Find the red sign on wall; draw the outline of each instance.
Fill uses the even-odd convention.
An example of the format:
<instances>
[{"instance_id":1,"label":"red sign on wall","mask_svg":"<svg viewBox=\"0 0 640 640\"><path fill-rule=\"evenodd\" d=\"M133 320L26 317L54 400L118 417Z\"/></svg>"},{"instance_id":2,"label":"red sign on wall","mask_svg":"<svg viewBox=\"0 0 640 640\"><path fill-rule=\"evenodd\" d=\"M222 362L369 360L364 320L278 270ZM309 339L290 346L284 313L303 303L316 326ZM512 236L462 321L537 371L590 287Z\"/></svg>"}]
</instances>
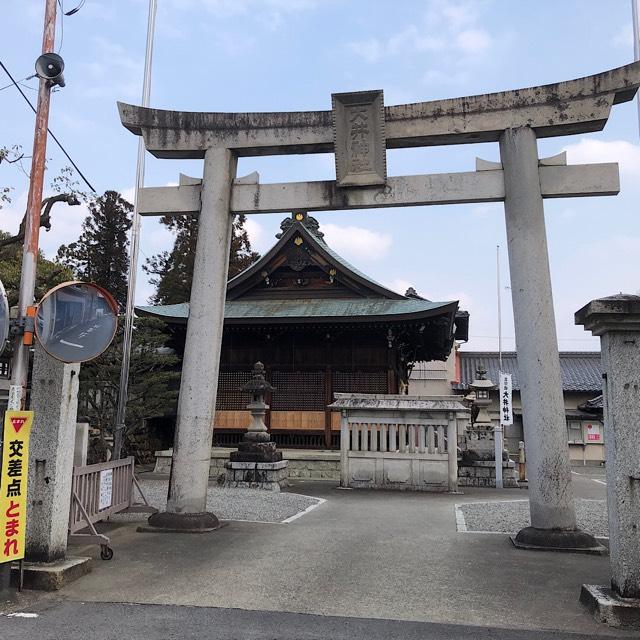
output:
<instances>
[{"instance_id":1,"label":"red sign on wall","mask_svg":"<svg viewBox=\"0 0 640 640\"><path fill-rule=\"evenodd\" d=\"M587 442L601 442L601 437L600 429L599 425L589 424L587 426Z\"/></svg>"}]
</instances>

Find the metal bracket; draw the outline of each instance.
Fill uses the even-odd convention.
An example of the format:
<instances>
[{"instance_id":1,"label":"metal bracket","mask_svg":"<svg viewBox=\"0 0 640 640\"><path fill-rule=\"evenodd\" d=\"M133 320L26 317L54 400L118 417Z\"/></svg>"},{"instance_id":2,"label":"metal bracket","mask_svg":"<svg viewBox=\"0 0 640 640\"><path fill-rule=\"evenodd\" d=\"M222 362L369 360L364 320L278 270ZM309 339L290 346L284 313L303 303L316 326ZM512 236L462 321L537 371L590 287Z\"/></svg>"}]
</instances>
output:
<instances>
[{"instance_id":1,"label":"metal bracket","mask_svg":"<svg viewBox=\"0 0 640 640\"><path fill-rule=\"evenodd\" d=\"M18 335L23 335L25 331L25 318L24 317L20 318L14 318L10 319L9 326L9 334L12 338Z\"/></svg>"}]
</instances>

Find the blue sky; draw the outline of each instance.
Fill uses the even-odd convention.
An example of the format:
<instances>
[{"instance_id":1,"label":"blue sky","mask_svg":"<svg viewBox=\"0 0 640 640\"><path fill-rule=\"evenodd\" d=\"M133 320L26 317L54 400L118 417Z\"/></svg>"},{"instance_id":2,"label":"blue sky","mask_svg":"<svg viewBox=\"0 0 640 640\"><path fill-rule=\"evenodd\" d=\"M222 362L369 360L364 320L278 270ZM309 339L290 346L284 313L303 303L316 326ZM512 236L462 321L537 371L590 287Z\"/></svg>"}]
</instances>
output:
<instances>
[{"instance_id":1,"label":"blue sky","mask_svg":"<svg viewBox=\"0 0 640 640\"><path fill-rule=\"evenodd\" d=\"M537 85L588 75L633 61L630 0L537 0L419 1L405 0L159 0L151 104L160 108L213 111L249 111L329 109L331 92L384 88L386 105L475 94ZM316 214L331 246L375 279L403 292L409 284L430 300L457 299L472 313L468 349L497 349L496 244L502 246L504 348L514 347L503 210L501 203L326 213ZM597 296L640 291L640 233L637 202L640 195L640 152L636 102L615 106L607 128L601 133L539 141L541 158L567 149L570 162L620 161L622 190L620 196L546 201L547 228L559 341L562 350L598 349L598 342L573 324L573 312ZM115 100L140 103L148 1L144 0L88 0L76 15L65 18L61 54L65 58L67 87L53 94L50 125L97 190L116 189L131 197L135 174L137 139L120 126ZM40 50L44 0L20 0L2 7L2 59L16 78L29 76ZM476 156L498 160L497 144L388 151L389 175L473 170ZM334 179L332 155L240 159L239 176L258 169L262 182ZM0 90L0 145L21 144L29 156L33 133L33 116L15 89ZM54 230L42 234L41 246L48 255L78 236L84 210L60 205L53 211ZM14 186L14 204L0 211L0 229L15 230L24 211L28 178L15 166L0 165L0 184ZM146 185L165 185L177 181L178 172L201 176L201 161L160 161L147 155ZM250 217L249 230L257 251L269 249L283 215ZM145 219L142 234L142 259L171 245L171 238L155 219ZM48 150L50 178L67 162L50 139ZM137 299L142 304L153 290L141 275ZM80 0L64 0L66 11ZM60 47L62 30L58 22L57 43ZM35 101L35 90L24 90Z\"/></svg>"}]
</instances>

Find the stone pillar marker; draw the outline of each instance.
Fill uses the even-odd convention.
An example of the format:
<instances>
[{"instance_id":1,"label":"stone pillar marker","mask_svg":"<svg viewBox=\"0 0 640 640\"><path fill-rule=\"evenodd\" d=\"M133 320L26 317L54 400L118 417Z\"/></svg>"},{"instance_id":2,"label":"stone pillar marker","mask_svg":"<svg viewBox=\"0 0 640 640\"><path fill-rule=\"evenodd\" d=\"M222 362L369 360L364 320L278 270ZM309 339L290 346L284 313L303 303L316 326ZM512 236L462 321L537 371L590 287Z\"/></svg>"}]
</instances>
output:
<instances>
[{"instance_id":1,"label":"stone pillar marker","mask_svg":"<svg viewBox=\"0 0 640 640\"><path fill-rule=\"evenodd\" d=\"M26 546L26 560L38 562L52 562L64 559L66 554L75 442L79 375L80 365L65 364L52 358L36 343L32 378L31 409L35 412L30 444Z\"/></svg>"},{"instance_id":2,"label":"stone pillar marker","mask_svg":"<svg viewBox=\"0 0 640 640\"><path fill-rule=\"evenodd\" d=\"M599 621L615 626L629 625L640 629L640 296L620 294L592 301L575 314L575 322L600 337L603 372L603 396L610 562L611 566L611 588L592 585L583 585L580 599L594 614Z\"/></svg>"},{"instance_id":3,"label":"stone pillar marker","mask_svg":"<svg viewBox=\"0 0 640 640\"><path fill-rule=\"evenodd\" d=\"M532 549L597 551L602 549L593 537L577 529L573 495L560 367L553 304L542 196L539 177L536 135L531 127L504 130L500 138L500 150L504 173L505 198L504 202L518 364L529 480L531 526L520 531L512 541L519 548Z\"/></svg>"},{"instance_id":4,"label":"stone pillar marker","mask_svg":"<svg viewBox=\"0 0 640 640\"><path fill-rule=\"evenodd\" d=\"M204 175L191 297L179 398L174 446L166 512L154 513L148 520L151 530L178 531L212 531L220 526L216 515L206 512L206 505L214 418L224 318L224 313L233 217L230 213L231 186L236 173L237 157L228 149L210 148L205 152Z\"/></svg>"}]
</instances>

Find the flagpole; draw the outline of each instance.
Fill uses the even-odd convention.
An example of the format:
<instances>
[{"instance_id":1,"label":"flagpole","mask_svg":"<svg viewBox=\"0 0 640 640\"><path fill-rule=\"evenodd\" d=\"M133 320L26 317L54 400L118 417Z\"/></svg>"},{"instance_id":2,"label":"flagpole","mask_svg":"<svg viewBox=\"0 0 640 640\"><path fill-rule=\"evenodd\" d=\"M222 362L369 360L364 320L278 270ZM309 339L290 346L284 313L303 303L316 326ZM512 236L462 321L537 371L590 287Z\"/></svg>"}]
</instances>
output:
<instances>
[{"instance_id":1,"label":"flagpole","mask_svg":"<svg viewBox=\"0 0 640 640\"><path fill-rule=\"evenodd\" d=\"M134 207L131 232L129 269L122 358L115 432L114 437L113 459L120 459L124 440L126 408L128 391L129 372L135 300L136 280L139 250L140 218L138 207L139 191L144 185L145 159L145 147L142 135L138 144L137 165L134 198ZM150 96L153 44L157 4L156 0L149 0L148 20L143 83L142 102L143 107L149 107Z\"/></svg>"},{"instance_id":2,"label":"flagpole","mask_svg":"<svg viewBox=\"0 0 640 640\"><path fill-rule=\"evenodd\" d=\"M503 439L503 430L501 404L501 389L498 396L499 408L498 406L499 414L498 423L494 430L495 473L496 489L503 489L502 461ZM496 264L497 286L497 302L498 324L498 345L499 367L499 380L501 380L502 366L502 339L501 316L501 294L500 271L500 245L496 245Z\"/></svg>"},{"instance_id":3,"label":"flagpole","mask_svg":"<svg viewBox=\"0 0 640 640\"><path fill-rule=\"evenodd\" d=\"M640 58L640 8L638 0L631 0L632 8L632 21L633 27L634 49L634 60L639 62ZM636 96L638 114L638 118L639 134L640 132L640 91Z\"/></svg>"},{"instance_id":4,"label":"flagpole","mask_svg":"<svg viewBox=\"0 0 640 640\"><path fill-rule=\"evenodd\" d=\"M499 366L502 370L502 339L501 316L501 294L500 271L500 245L497 245L496 250L497 287L497 303L498 325L498 344Z\"/></svg>"}]
</instances>

